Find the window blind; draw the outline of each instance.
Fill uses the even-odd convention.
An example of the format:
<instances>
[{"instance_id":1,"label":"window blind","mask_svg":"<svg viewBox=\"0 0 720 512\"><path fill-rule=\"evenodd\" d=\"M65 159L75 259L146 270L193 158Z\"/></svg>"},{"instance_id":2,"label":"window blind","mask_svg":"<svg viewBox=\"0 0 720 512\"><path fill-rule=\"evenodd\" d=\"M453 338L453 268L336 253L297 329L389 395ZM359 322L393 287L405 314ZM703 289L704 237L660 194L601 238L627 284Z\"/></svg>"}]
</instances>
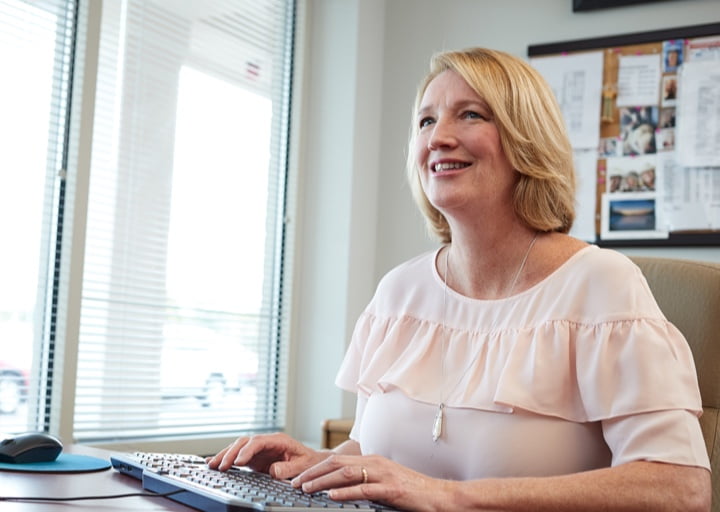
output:
<instances>
[{"instance_id":1,"label":"window blind","mask_svg":"<svg viewBox=\"0 0 720 512\"><path fill-rule=\"evenodd\" d=\"M7 433L45 429L47 425L47 390L53 371L55 348L54 320L56 315L58 263L56 253L60 240L65 170L67 166L67 123L75 25L75 2L62 0L27 1L23 0L0 0L0 65L5 79L0 82L0 137L3 141L0 164L7 176L5 185L0 188L0 233L4 247L0 254L0 432Z\"/></svg>"},{"instance_id":2,"label":"window blind","mask_svg":"<svg viewBox=\"0 0 720 512\"><path fill-rule=\"evenodd\" d=\"M284 401L284 362L283 256L286 155L292 50L293 4L284 0L207 0L200 2L104 0L102 13L93 130L78 351L73 437L80 442L274 430L282 428Z\"/></svg>"}]
</instances>

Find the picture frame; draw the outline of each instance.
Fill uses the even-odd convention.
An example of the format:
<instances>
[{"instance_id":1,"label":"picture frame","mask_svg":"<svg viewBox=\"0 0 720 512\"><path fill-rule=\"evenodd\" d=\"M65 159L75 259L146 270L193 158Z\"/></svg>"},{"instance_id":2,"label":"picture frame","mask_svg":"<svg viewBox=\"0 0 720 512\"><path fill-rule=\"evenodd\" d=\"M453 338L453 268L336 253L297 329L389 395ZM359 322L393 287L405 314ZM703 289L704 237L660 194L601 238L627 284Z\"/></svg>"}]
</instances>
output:
<instances>
[{"instance_id":1,"label":"picture frame","mask_svg":"<svg viewBox=\"0 0 720 512\"><path fill-rule=\"evenodd\" d=\"M607 8L612 8L644 3L656 2L661 0L573 0L572 8L573 12L579 12L595 10Z\"/></svg>"}]
</instances>

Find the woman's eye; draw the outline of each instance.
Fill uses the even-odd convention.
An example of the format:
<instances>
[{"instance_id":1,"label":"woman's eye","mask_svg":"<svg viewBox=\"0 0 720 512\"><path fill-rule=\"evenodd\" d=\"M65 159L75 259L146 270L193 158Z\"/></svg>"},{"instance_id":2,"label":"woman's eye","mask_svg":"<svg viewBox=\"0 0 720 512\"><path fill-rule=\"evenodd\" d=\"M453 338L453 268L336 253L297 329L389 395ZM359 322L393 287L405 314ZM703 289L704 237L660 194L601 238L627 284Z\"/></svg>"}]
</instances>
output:
<instances>
[{"instance_id":1,"label":"woman's eye","mask_svg":"<svg viewBox=\"0 0 720 512\"><path fill-rule=\"evenodd\" d=\"M470 119L487 119L486 117L479 113L474 111L468 111L464 112L463 117Z\"/></svg>"},{"instance_id":2,"label":"woman's eye","mask_svg":"<svg viewBox=\"0 0 720 512\"><path fill-rule=\"evenodd\" d=\"M421 119L419 123L419 128L423 128L433 123L435 121L430 117L425 117Z\"/></svg>"}]
</instances>

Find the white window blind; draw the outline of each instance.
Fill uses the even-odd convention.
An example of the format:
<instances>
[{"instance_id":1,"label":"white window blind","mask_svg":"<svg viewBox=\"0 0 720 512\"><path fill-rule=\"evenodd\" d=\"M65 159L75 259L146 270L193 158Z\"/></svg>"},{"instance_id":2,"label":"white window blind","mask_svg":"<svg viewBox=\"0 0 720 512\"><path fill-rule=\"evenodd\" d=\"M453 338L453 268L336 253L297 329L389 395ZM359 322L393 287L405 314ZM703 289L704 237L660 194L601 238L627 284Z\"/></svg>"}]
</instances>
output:
<instances>
[{"instance_id":1,"label":"white window blind","mask_svg":"<svg viewBox=\"0 0 720 512\"><path fill-rule=\"evenodd\" d=\"M283 392L283 222L293 10L292 2L281 0L206 0L194 2L127 0L104 0L101 20L82 289L73 437L80 442L271 430L282 428Z\"/></svg>"},{"instance_id":2,"label":"white window blind","mask_svg":"<svg viewBox=\"0 0 720 512\"><path fill-rule=\"evenodd\" d=\"M46 429L47 387L54 374L52 370L55 341L53 327L57 310L57 267L56 248L59 238L64 185L62 178L66 163L66 127L75 20L75 2L62 0L27 1L23 0L0 0L0 66L4 78L0 82L0 138L3 142L0 154L0 166L6 177L0 191L0 234L4 248L0 253L0 432L6 433Z\"/></svg>"}]
</instances>

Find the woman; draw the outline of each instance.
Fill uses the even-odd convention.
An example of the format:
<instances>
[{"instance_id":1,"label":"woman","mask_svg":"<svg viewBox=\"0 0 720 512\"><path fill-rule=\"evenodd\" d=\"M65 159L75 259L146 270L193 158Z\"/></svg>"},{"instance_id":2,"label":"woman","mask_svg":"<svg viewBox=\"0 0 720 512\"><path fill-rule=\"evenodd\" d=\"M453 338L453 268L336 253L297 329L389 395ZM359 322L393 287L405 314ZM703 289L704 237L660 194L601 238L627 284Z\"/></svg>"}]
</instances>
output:
<instances>
[{"instance_id":1,"label":"woman","mask_svg":"<svg viewBox=\"0 0 720 512\"><path fill-rule=\"evenodd\" d=\"M313 450L280 433L239 439L209 461L209 466L225 470L233 464L250 466L291 481L309 493L328 489L333 499L370 499L408 510L709 510L710 492L709 463L698 421L701 406L692 357L683 336L663 318L638 268L621 254L592 246L567 235L574 218L574 183L572 153L552 91L533 69L519 59L500 52L476 49L437 55L417 94L407 169L414 196L432 231L442 242L442 247L398 266L383 278L373 299L359 319L336 383L359 396L351 439L331 452Z\"/></svg>"}]
</instances>

